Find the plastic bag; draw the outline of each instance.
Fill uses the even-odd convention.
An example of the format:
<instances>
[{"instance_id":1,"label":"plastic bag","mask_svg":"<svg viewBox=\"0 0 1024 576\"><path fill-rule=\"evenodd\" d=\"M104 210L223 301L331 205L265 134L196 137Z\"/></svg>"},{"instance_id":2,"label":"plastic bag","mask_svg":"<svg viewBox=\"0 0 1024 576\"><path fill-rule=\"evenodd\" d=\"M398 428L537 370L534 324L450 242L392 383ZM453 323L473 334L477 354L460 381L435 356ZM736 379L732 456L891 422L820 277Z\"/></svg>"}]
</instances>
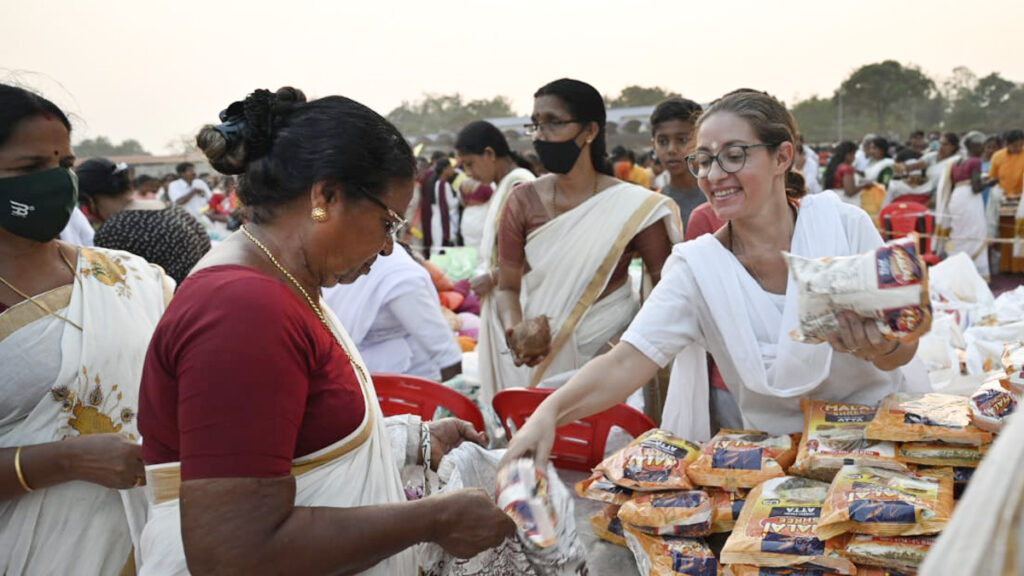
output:
<instances>
[{"instance_id":1,"label":"plastic bag","mask_svg":"<svg viewBox=\"0 0 1024 576\"><path fill-rule=\"evenodd\" d=\"M859 565L871 566L896 570L912 574L916 572L934 543L936 536L907 536L887 537L862 534L851 534L839 537L836 547L840 554Z\"/></svg>"},{"instance_id":2,"label":"plastic bag","mask_svg":"<svg viewBox=\"0 0 1024 576\"><path fill-rule=\"evenodd\" d=\"M620 519L630 527L646 533L660 535L675 535L689 537L703 537L710 533L712 522L712 509L709 497L706 492L694 490L641 494L623 504L618 513Z\"/></svg>"},{"instance_id":3,"label":"plastic bag","mask_svg":"<svg viewBox=\"0 0 1024 576\"><path fill-rule=\"evenodd\" d=\"M619 486L611 482L601 473L596 473L588 478L577 482L574 486L576 494L582 498L602 502L619 505L623 504L633 496L633 490Z\"/></svg>"},{"instance_id":4,"label":"plastic bag","mask_svg":"<svg viewBox=\"0 0 1024 576\"><path fill-rule=\"evenodd\" d=\"M445 246L442 253L431 254L429 261L433 263L442 270L447 277L453 282L471 278L476 271L479 249L475 247L449 247Z\"/></svg>"},{"instance_id":5,"label":"plastic bag","mask_svg":"<svg viewBox=\"0 0 1024 576\"><path fill-rule=\"evenodd\" d=\"M1003 354L1001 358L1001 362L1007 376L1006 381L1010 390L1020 394L1024 394L1024 341L1013 342L1005 345Z\"/></svg>"},{"instance_id":6,"label":"plastic bag","mask_svg":"<svg viewBox=\"0 0 1024 576\"><path fill-rule=\"evenodd\" d=\"M746 564L769 567L791 567L820 568L843 574L854 574L856 569L851 562L837 555L814 532L829 489L829 484L806 478L787 476L768 480L751 491L733 530L721 552L721 561L726 564Z\"/></svg>"},{"instance_id":7,"label":"plastic bag","mask_svg":"<svg viewBox=\"0 0 1024 576\"><path fill-rule=\"evenodd\" d=\"M870 439L903 442L943 442L954 444L979 446L991 442L994 435L971 424L968 398L964 396L934 393L920 394L897 393L886 396L880 404L875 417L866 430L866 436Z\"/></svg>"},{"instance_id":8,"label":"plastic bag","mask_svg":"<svg viewBox=\"0 0 1024 576\"><path fill-rule=\"evenodd\" d=\"M700 446L678 437L665 430L655 429L647 432L632 441L624 448L605 459L595 470L603 473L606 478L618 485L638 491L676 490L690 490L695 488L686 473L686 469L700 455Z\"/></svg>"},{"instance_id":9,"label":"plastic bag","mask_svg":"<svg viewBox=\"0 0 1024 576\"><path fill-rule=\"evenodd\" d=\"M859 466L844 466L832 482L815 533L820 539L827 539L849 532L886 536L934 534L942 530L949 520L953 506L951 469L942 468L919 474Z\"/></svg>"},{"instance_id":10,"label":"plastic bag","mask_svg":"<svg viewBox=\"0 0 1024 576\"><path fill-rule=\"evenodd\" d=\"M798 304L799 326L792 335L794 340L811 343L826 342L828 335L839 331L836 310L850 310L865 318L874 318L883 336L892 340L913 341L928 331L931 321L931 305L928 294L927 269L918 252L916 235L892 241L877 249L859 255L810 259L782 252L799 288Z\"/></svg>"},{"instance_id":11,"label":"plastic bag","mask_svg":"<svg viewBox=\"0 0 1024 576\"><path fill-rule=\"evenodd\" d=\"M937 442L909 442L898 445L898 456L901 461L912 464L942 467L948 466L965 467L977 467L988 449L989 445L975 446L956 445Z\"/></svg>"},{"instance_id":12,"label":"plastic bag","mask_svg":"<svg viewBox=\"0 0 1024 576\"><path fill-rule=\"evenodd\" d=\"M671 536L651 536L625 526L624 532L627 544L634 556L640 576L716 576L720 574L721 568L712 551L703 540Z\"/></svg>"},{"instance_id":13,"label":"plastic bag","mask_svg":"<svg viewBox=\"0 0 1024 576\"><path fill-rule=\"evenodd\" d=\"M844 464L872 465L897 470L909 470L897 458L895 443L891 442L867 439L865 435L866 428L874 418L876 411L874 406L803 399L801 405L804 415L804 430L795 463L789 471L794 474L826 481L830 481Z\"/></svg>"},{"instance_id":14,"label":"plastic bag","mask_svg":"<svg viewBox=\"0 0 1024 576\"><path fill-rule=\"evenodd\" d=\"M985 382L970 398L969 403L972 423L979 428L994 433L1000 432L1008 419L1018 408L1019 400L1015 394L1010 391L1010 384L1004 377L1004 373L1000 373Z\"/></svg>"},{"instance_id":15,"label":"plastic bag","mask_svg":"<svg viewBox=\"0 0 1024 576\"><path fill-rule=\"evenodd\" d=\"M711 502L712 512L712 518L711 533L723 533L732 531L745 503L748 491L744 490L730 491L718 488L706 488L705 491L708 495Z\"/></svg>"},{"instance_id":16,"label":"plastic bag","mask_svg":"<svg viewBox=\"0 0 1024 576\"><path fill-rule=\"evenodd\" d=\"M764 432L758 431L722 429L704 445L700 455L687 469L688 476L696 485L721 487L729 489L752 488L767 479L784 476L786 470L794 461L796 454L796 443L790 435L771 436Z\"/></svg>"},{"instance_id":17,"label":"plastic bag","mask_svg":"<svg viewBox=\"0 0 1024 576\"><path fill-rule=\"evenodd\" d=\"M590 517L589 520L596 536L601 539L620 546L626 547L627 545L624 535L622 523L618 516L619 505L610 504L604 507L602 511Z\"/></svg>"}]
</instances>

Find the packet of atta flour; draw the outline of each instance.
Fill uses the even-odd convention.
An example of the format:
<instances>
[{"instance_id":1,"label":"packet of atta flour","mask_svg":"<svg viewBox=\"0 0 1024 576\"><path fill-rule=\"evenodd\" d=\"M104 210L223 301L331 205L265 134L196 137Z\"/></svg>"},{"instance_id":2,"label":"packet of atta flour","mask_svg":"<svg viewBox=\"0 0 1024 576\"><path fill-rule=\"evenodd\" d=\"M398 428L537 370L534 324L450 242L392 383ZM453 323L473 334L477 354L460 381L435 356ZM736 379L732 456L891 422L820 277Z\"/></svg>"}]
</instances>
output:
<instances>
[{"instance_id":1,"label":"packet of atta flour","mask_svg":"<svg viewBox=\"0 0 1024 576\"><path fill-rule=\"evenodd\" d=\"M720 558L725 565L741 564L775 568L815 568L829 573L856 574L856 569L852 562L840 556L814 533L829 491L829 484L801 477L786 476L768 480L752 490L748 495L742 511L731 534L722 550Z\"/></svg>"},{"instance_id":2,"label":"packet of atta flour","mask_svg":"<svg viewBox=\"0 0 1024 576\"><path fill-rule=\"evenodd\" d=\"M848 464L868 465L899 470L908 470L905 464L898 460L896 443L869 439L865 436L865 430L875 417L876 407L867 405L803 399L800 403L804 413L804 430L795 464L790 468L791 473L830 482L842 466Z\"/></svg>"},{"instance_id":3,"label":"packet of atta flour","mask_svg":"<svg viewBox=\"0 0 1024 576\"><path fill-rule=\"evenodd\" d=\"M770 478L785 476L788 467L793 463L797 450L797 443L791 435L772 436L764 432L752 430L733 430L723 429L703 445L701 456L687 468L688 477L697 485L720 487L731 490L752 488Z\"/></svg>"},{"instance_id":4,"label":"packet of atta flour","mask_svg":"<svg viewBox=\"0 0 1024 576\"><path fill-rule=\"evenodd\" d=\"M874 250L857 255L811 259L784 252L783 255L799 289L798 302L799 327L791 335L794 340L810 343L822 343L839 328L836 311L849 310L864 318L874 318L881 333L887 340L914 341L929 330L932 316L927 284L927 268L919 254L916 234L887 243Z\"/></svg>"},{"instance_id":5,"label":"packet of atta flour","mask_svg":"<svg viewBox=\"0 0 1024 576\"><path fill-rule=\"evenodd\" d=\"M605 459L595 470L604 474L607 479L620 486L638 491L679 490L690 490L694 488L685 470L699 455L701 449L697 444L675 436L665 430L655 429L647 432L630 442L627 446Z\"/></svg>"}]
</instances>

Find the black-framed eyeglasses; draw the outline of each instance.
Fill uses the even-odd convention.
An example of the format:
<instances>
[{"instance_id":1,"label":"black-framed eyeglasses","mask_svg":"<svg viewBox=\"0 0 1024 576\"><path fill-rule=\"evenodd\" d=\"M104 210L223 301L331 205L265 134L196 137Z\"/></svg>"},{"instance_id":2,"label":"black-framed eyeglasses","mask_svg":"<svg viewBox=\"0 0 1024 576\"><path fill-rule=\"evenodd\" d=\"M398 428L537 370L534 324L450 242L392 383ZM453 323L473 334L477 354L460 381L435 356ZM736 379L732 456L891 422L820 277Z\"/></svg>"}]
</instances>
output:
<instances>
[{"instance_id":1,"label":"black-framed eyeglasses","mask_svg":"<svg viewBox=\"0 0 1024 576\"><path fill-rule=\"evenodd\" d=\"M364 190L359 188L360 193L364 195L369 200L383 209L387 212L390 219L385 222L385 231L387 235L395 239L402 229L408 224L407 220L403 218L395 212L377 197Z\"/></svg>"},{"instance_id":2,"label":"black-framed eyeglasses","mask_svg":"<svg viewBox=\"0 0 1024 576\"><path fill-rule=\"evenodd\" d=\"M576 119L571 119L567 120L555 120L543 122L535 122L523 125L526 134L532 136L541 133L549 134L560 129L568 124L580 123L580 121Z\"/></svg>"},{"instance_id":3,"label":"black-framed eyeglasses","mask_svg":"<svg viewBox=\"0 0 1024 576\"><path fill-rule=\"evenodd\" d=\"M741 170L745 165L749 149L764 148L774 148L778 144L760 143L747 145L739 144L734 144L726 147L717 154L713 155L707 152L696 152L686 157L687 167L693 176L699 178L706 178L710 172L713 162L717 162L719 166L725 173L732 174Z\"/></svg>"}]
</instances>

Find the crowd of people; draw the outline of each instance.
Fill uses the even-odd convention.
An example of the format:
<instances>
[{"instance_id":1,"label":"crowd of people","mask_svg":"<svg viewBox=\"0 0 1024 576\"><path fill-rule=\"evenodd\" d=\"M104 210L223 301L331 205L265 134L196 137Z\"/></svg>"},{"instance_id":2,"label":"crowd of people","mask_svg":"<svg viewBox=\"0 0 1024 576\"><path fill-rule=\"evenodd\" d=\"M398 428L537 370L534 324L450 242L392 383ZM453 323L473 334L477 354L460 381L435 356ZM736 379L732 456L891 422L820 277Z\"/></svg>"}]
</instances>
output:
<instances>
[{"instance_id":1,"label":"crowd of people","mask_svg":"<svg viewBox=\"0 0 1024 576\"><path fill-rule=\"evenodd\" d=\"M798 294L781 252L814 258L857 254L881 246L878 212L892 202L918 201L934 213L946 253L968 252L982 275L988 275L989 206L1019 201L1024 165L1024 132L911 135L904 146L877 136L815 148L803 142L790 111L766 92L736 89L705 107L684 98L667 98L651 112L651 150L607 149L606 108L599 90L580 80L559 79L536 90L528 126L534 153L522 157L494 125L479 119L460 129L453 150L416 158L407 139L386 118L341 95L310 100L299 89L256 90L220 113L221 124L204 126L195 141L218 175L202 178L188 162L167 178L132 177L132 167L103 158L75 159L67 115L42 95L0 84L0 382L8 398L0 417L0 571L6 574L417 573L416 544L431 542L460 559L494 548L514 533L514 524L481 487L410 497L402 472L410 466L435 469L448 452L464 443L492 445L493 435L455 418L383 417L370 374L390 371L436 380L473 379L482 408L503 388L558 386L511 440L504 458L548 459L556 427L622 402L669 364L672 371L661 426L692 441L708 440L720 427L792 434L801 428L800 398L874 404L892 392L931 390L914 342L883 338L874 320L843 312L827 345L793 341ZM472 253L473 269L446 288L438 257L459 249ZM464 347L455 322L477 322L474 373L464 375Z\"/></svg>"}]
</instances>

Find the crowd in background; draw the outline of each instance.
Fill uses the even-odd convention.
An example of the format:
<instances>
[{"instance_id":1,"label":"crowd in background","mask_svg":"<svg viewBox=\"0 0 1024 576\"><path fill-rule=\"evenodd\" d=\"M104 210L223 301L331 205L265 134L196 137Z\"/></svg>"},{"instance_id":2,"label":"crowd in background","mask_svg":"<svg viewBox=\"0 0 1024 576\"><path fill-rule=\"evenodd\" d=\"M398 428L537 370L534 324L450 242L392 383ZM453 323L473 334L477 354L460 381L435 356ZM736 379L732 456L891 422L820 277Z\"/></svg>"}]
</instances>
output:
<instances>
[{"instance_id":1,"label":"crowd in background","mask_svg":"<svg viewBox=\"0 0 1024 576\"><path fill-rule=\"evenodd\" d=\"M752 90L731 91L706 109L686 98L667 98L652 111L650 150L606 149L605 104L596 88L565 78L539 88L528 126L535 153L519 155L496 127L480 119L461 128L454 148L413 156L409 143L386 119L342 96L309 101L298 89L259 90L222 112L220 125L203 127L196 142L218 173L201 174L187 161L162 178L133 177L132 167L103 158L74 159L68 119L49 101L11 86L0 91L0 192L13 209L0 223L0 361L20 367L1 381L18 399L0 421L8 472L0 476L1 572L65 573L70 549L14 540L67 530L43 494L81 519L96 518L113 528L90 535L89 571L108 574L131 555L154 573L180 573L187 565L219 567L222 541L236 546L239 572L284 559L293 546L306 546L315 553L296 555L306 569L413 573L409 545L429 539L456 556L471 555L494 546L512 531L507 518L481 492L463 491L424 501L433 515L448 507L444 530L416 523L427 510L408 506L400 472L409 464L429 467L462 443L486 444L502 430L489 418L487 434L450 419L427 424L379 418L368 373L400 373L450 383L488 411L495 394L506 387L561 386L517 437L516 453L543 452L555 426L622 401L669 364L673 365L663 424L684 437L701 441L721 427L790 433L800 426L799 396L810 390L829 400L874 403L895 390L926 391L928 374L918 369L917 342L885 341L872 320L841 314L842 334L813 349L781 337L797 303L781 250L811 257L852 255L879 247L887 206L918 204L932 219L933 249L946 255L966 251L983 277L991 275L989 243L1000 215L1018 213L1024 169L1024 131L912 134L903 143L868 134L861 141L812 146L802 141L790 112L772 96ZM151 483L150 501L127 492L123 510L147 510L142 552L132 548L139 527L125 525L118 492ZM820 367L818 381L806 382L805 366ZM246 516L256 499L267 507ZM306 515L305 505L329 512Z\"/></svg>"}]
</instances>

